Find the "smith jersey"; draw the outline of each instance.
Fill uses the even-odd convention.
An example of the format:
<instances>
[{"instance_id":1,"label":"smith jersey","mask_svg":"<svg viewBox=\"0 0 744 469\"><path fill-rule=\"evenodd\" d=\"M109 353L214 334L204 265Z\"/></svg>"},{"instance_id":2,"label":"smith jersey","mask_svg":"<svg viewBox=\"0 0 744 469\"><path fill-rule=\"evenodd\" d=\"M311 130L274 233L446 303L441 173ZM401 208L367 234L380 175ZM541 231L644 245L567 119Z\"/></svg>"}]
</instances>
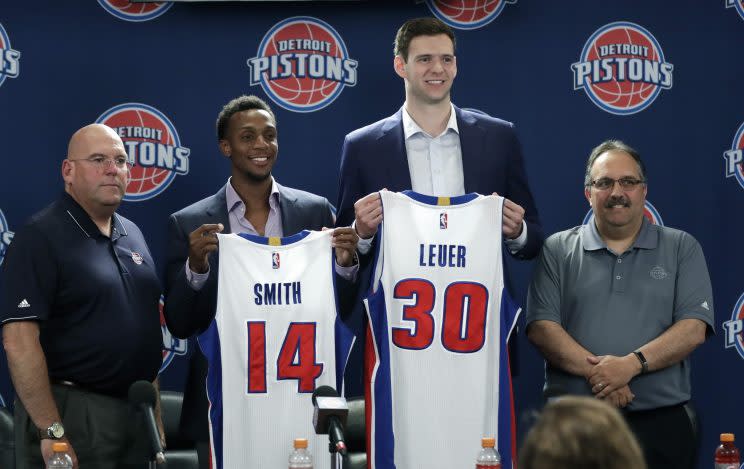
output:
<instances>
[{"instance_id":1,"label":"smith jersey","mask_svg":"<svg viewBox=\"0 0 744 469\"><path fill-rule=\"evenodd\" d=\"M502 249L502 197L471 194L450 198L424 196L414 192L395 193L383 191L381 195L384 217L379 233L371 294L365 301L369 320L366 361L368 383L366 391L368 444L370 469L459 468L472 467L483 436L495 436L504 468L511 468L515 453L515 428L512 393L507 352L507 341L520 311L508 297L504 287Z\"/></svg>"},{"instance_id":2,"label":"smith jersey","mask_svg":"<svg viewBox=\"0 0 744 469\"><path fill-rule=\"evenodd\" d=\"M245 234L218 234L219 248L218 296L215 317L208 329L199 336L199 343L209 362L207 384L213 469L261 469L285 467L294 438L307 438L316 468L329 468L328 435L315 435L312 423L313 409L311 397L316 386L327 385L340 389L339 382L343 374L342 364L347 355L340 344L345 342L342 323L337 319L331 233L304 231L288 238L267 238ZM336 360L337 338L339 343L339 355L343 360Z\"/></svg>"}]
</instances>

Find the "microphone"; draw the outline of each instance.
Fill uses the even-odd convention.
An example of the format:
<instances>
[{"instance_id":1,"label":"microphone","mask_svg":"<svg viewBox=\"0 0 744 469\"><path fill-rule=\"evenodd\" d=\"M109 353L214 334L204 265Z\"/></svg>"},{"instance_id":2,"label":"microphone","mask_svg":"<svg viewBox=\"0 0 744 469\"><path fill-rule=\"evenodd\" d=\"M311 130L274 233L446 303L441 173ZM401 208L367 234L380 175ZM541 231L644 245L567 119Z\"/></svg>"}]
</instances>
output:
<instances>
[{"instance_id":1,"label":"microphone","mask_svg":"<svg viewBox=\"0 0 744 469\"><path fill-rule=\"evenodd\" d=\"M142 410L145 418L145 423L150 441L152 455L157 464L163 464L165 461L165 457L155 419L153 410L157 400L157 394L153 384L147 381L141 380L131 384L128 393L129 402Z\"/></svg>"},{"instance_id":2,"label":"microphone","mask_svg":"<svg viewBox=\"0 0 744 469\"><path fill-rule=\"evenodd\" d=\"M343 456L347 452L343 430L348 416L348 408L345 398L339 397L336 390L329 386L326 385L316 388L312 395L312 402L314 407L313 422L316 434L329 434L329 452L339 452Z\"/></svg>"}]
</instances>

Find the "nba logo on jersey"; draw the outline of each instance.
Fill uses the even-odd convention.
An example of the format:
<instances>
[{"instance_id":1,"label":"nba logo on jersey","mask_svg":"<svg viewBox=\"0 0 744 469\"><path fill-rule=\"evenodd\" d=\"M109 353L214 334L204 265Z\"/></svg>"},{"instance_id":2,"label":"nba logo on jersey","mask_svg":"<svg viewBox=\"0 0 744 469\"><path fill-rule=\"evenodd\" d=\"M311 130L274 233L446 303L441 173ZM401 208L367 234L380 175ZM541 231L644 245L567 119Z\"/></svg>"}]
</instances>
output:
<instances>
[{"instance_id":1,"label":"nba logo on jersey","mask_svg":"<svg viewBox=\"0 0 744 469\"><path fill-rule=\"evenodd\" d=\"M726 5L725 3L726 8L736 8L737 11L739 15L743 20L744 18L744 0L726 0Z\"/></svg>"},{"instance_id":2,"label":"nba logo on jersey","mask_svg":"<svg viewBox=\"0 0 744 469\"><path fill-rule=\"evenodd\" d=\"M614 22L601 27L595 31L585 44L578 62L572 64L575 90L583 89L592 102L605 111L617 115L630 115L644 110L656 99L662 89L671 89L673 65L665 60L663 52L656 38L646 29L636 24L628 22Z\"/></svg>"},{"instance_id":3,"label":"nba logo on jersey","mask_svg":"<svg viewBox=\"0 0 744 469\"><path fill-rule=\"evenodd\" d=\"M744 359L744 293L742 293L735 305L732 312L731 319L723 323L722 326L724 330L725 348L735 347L740 356Z\"/></svg>"},{"instance_id":4,"label":"nba logo on jersey","mask_svg":"<svg viewBox=\"0 0 744 469\"><path fill-rule=\"evenodd\" d=\"M11 48L9 37L2 24L0 24L0 85L2 85L6 78L16 78L19 73L19 60L21 53L18 51Z\"/></svg>"},{"instance_id":5,"label":"nba logo on jersey","mask_svg":"<svg viewBox=\"0 0 744 469\"><path fill-rule=\"evenodd\" d=\"M162 363L158 373L162 373L171 363L176 356L182 356L186 354L188 349L188 341L186 340L173 337L167 328L163 312L164 306L164 298L161 294L158 306L159 311L162 336L163 340Z\"/></svg>"},{"instance_id":6,"label":"nba logo on jersey","mask_svg":"<svg viewBox=\"0 0 744 469\"><path fill-rule=\"evenodd\" d=\"M121 138L126 148L129 160L133 165L124 198L125 201L143 201L161 194L173 181L177 175L186 175L189 170L189 160L190 150L182 145L175 127L165 115L154 107L139 103L125 103L111 108L99 116L96 122L113 128Z\"/></svg>"},{"instance_id":7,"label":"nba logo on jersey","mask_svg":"<svg viewBox=\"0 0 744 469\"><path fill-rule=\"evenodd\" d=\"M725 151L723 155L726 163L725 170L725 177L735 177L739 184L744 190L744 121L738 129L734 137L730 150Z\"/></svg>"},{"instance_id":8,"label":"nba logo on jersey","mask_svg":"<svg viewBox=\"0 0 744 469\"><path fill-rule=\"evenodd\" d=\"M279 269L280 267L280 253L278 252L272 252L272 268L275 269Z\"/></svg>"},{"instance_id":9,"label":"nba logo on jersey","mask_svg":"<svg viewBox=\"0 0 744 469\"><path fill-rule=\"evenodd\" d=\"M6 251L11 242L15 233L9 231L9 227L6 219L1 209L0 211L0 265L2 265Z\"/></svg>"},{"instance_id":10,"label":"nba logo on jersey","mask_svg":"<svg viewBox=\"0 0 744 469\"><path fill-rule=\"evenodd\" d=\"M448 225L448 217L446 212L442 212L439 217L440 223L440 229L447 229Z\"/></svg>"},{"instance_id":11,"label":"nba logo on jersey","mask_svg":"<svg viewBox=\"0 0 744 469\"><path fill-rule=\"evenodd\" d=\"M501 14L506 4L515 4L518 0L426 0L426 4L435 16L453 28L467 30L480 28L490 23Z\"/></svg>"},{"instance_id":12,"label":"nba logo on jersey","mask_svg":"<svg viewBox=\"0 0 744 469\"><path fill-rule=\"evenodd\" d=\"M338 97L345 86L355 86L357 79L357 61L350 58L345 44L338 32L327 23L313 17L292 17L279 22L268 31L260 43L256 57L248 59L247 63L250 68L250 85L254 86L260 84L266 94L278 105L288 110L296 112L312 112L326 107Z\"/></svg>"},{"instance_id":13,"label":"nba logo on jersey","mask_svg":"<svg viewBox=\"0 0 744 469\"><path fill-rule=\"evenodd\" d=\"M664 224L659 212L647 199L644 207L644 215L650 223L655 225L664 226ZM594 210L590 209L585 216L581 224L587 224L591 218Z\"/></svg>"},{"instance_id":14,"label":"nba logo on jersey","mask_svg":"<svg viewBox=\"0 0 744 469\"><path fill-rule=\"evenodd\" d=\"M134 3L127 0L98 0L98 3L109 13L122 20L133 22L141 22L154 19L165 13L172 6L173 2L140 2Z\"/></svg>"}]
</instances>

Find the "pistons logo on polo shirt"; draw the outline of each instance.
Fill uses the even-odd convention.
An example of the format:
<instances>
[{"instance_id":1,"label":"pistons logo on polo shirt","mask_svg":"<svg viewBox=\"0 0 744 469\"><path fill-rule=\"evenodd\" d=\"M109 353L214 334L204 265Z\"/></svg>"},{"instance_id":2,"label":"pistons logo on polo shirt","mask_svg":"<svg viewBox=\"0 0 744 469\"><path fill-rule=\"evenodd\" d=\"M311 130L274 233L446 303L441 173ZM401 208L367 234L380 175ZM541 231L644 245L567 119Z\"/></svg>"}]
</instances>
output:
<instances>
[{"instance_id":1,"label":"pistons logo on polo shirt","mask_svg":"<svg viewBox=\"0 0 744 469\"><path fill-rule=\"evenodd\" d=\"M445 23L454 28L465 30L470 30L483 27L490 23L500 15L507 4L515 4L518 0L426 0L426 4L434 15Z\"/></svg>"}]
</instances>

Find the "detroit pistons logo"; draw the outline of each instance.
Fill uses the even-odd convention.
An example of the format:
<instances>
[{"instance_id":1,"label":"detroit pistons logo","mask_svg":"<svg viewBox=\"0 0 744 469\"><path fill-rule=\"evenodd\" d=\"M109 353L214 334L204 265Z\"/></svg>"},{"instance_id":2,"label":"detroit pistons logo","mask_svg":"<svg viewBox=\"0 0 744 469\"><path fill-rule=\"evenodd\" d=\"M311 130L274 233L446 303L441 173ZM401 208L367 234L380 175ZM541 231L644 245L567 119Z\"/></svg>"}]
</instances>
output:
<instances>
[{"instance_id":1,"label":"detroit pistons logo","mask_svg":"<svg viewBox=\"0 0 744 469\"><path fill-rule=\"evenodd\" d=\"M723 323L725 348L735 348L742 358L744 358L744 293L742 293L735 305L732 312L730 320Z\"/></svg>"},{"instance_id":2,"label":"detroit pistons logo","mask_svg":"<svg viewBox=\"0 0 744 469\"><path fill-rule=\"evenodd\" d=\"M132 22L141 22L154 19L162 15L172 6L172 2L143 2L133 3L127 0L98 0L98 3L108 12L119 19Z\"/></svg>"},{"instance_id":3,"label":"detroit pistons logo","mask_svg":"<svg viewBox=\"0 0 744 469\"><path fill-rule=\"evenodd\" d=\"M466 30L481 28L492 22L495 18L499 16L507 4L515 4L518 0L426 0L426 4L434 15L445 23L454 28Z\"/></svg>"},{"instance_id":4,"label":"detroit pistons logo","mask_svg":"<svg viewBox=\"0 0 744 469\"><path fill-rule=\"evenodd\" d=\"M8 35L2 24L0 24L0 85L2 85L6 78L16 78L19 73L19 61L21 53L18 51L11 48L10 40Z\"/></svg>"},{"instance_id":5,"label":"detroit pistons logo","mask_svg":"<svg viewBox=\"0 0 744 469\"><path fill-rule=\"evenodd\" d=\"M733 176L744 190L744 121L737 131L735 135L730 149L724 152L725 166L725 176L728 178Z\"/></svg>"},{"instance_id":6,"label":"detroit pistons logo","mask_svg":"<svg viewBox=\"0 0 744 469\"><path fill-rule=\"evenodd\" d=\"M158 373L162 373L171 363L176 356L181 356L186 355L188 348L188 340L174 338L167 328L163 312L164 306L164 298L161 294L158 307L160 315L160 320L163 342L162 363Z\"/></svg>"},{"instance_id":7,"label":"detroit pistons logo","mask_svg":"<svg viewBox=\"0 0 744 469\"><path fill-rule=\"evenodd\" d=\"M139 103L126 103L114 107L103 113L96 121L112 128L118 133L125 145L129 160L133 165L124 198L125 201L142 201L155 197L167 189L177 175L186 175L189 170L189 158L190 150L182 145L175 127L163 113L151 106Z\"/></svg>"},{"instance_id":8,"label":"detroit pistons logo","mask_svg":"<svg viewBox=\"0 0 744 469\"><path fill-rule=\"evenodd\" d=\"M1 209L0 211L0 265L2 265L6 251L12 240L14 235L14 233L10 231L7 221Z\"/></svg>"},{"instance_id":9,"label":"detroit pistons logo","mask_svg":"<svg viewBox=\"0 0 744 469\"><path fill-rule=\"evenodd\" d=\"M357 79L357 61L350 58L346 46L338 32L328 24L316 18L308 17L292 17L279 22L268 31L260 43L256 57L248 59L247 63L250 69L250 85L255 86L260 84L266 94L278 105L288 110L296 112L312 112L326 107L338 97L346 86L355 86Z\"/></svg>"},{"instance_id":10,"label":"detroit pistons logo","mask_svg":"<svg viewBox=\"0 0 744 469\"><path fill-rule=\"evenodd\" d=\"M735 8L741 18L744 19L744 0L726 0L726 8Z\"/></svg>"},{"instance_id":11,"label":"detroit pistons logo","mask_svg":"<svg viewBox=\"0 0 744 469\"><path fill-rule=\"evenodd\" d=\"M619 115L630 115L646 109L658 96L662 89L672 89L673 65L665 60L663 52L656 38L646 29L636 24L628 22L615 22L603 26L593 33L583 48L579 61L571 65L574 76L574 90L583 89L592 101L604 111Z\"/></svg>"},{"instance_id":12,"label":"detroit pistons logo","mask_svg":"<svg viewBox=\"0 0 744 469\"><path fill-rule=\"evenodd\" d=\"M658 211L649 201L645 201L644 210L644 215L649 222L655 225L664 226L663 221ZM585 216L583 220L582 224L587 224L591 218L593 213L593 209L590 209Z\"/></svg>"}]
</instances>

